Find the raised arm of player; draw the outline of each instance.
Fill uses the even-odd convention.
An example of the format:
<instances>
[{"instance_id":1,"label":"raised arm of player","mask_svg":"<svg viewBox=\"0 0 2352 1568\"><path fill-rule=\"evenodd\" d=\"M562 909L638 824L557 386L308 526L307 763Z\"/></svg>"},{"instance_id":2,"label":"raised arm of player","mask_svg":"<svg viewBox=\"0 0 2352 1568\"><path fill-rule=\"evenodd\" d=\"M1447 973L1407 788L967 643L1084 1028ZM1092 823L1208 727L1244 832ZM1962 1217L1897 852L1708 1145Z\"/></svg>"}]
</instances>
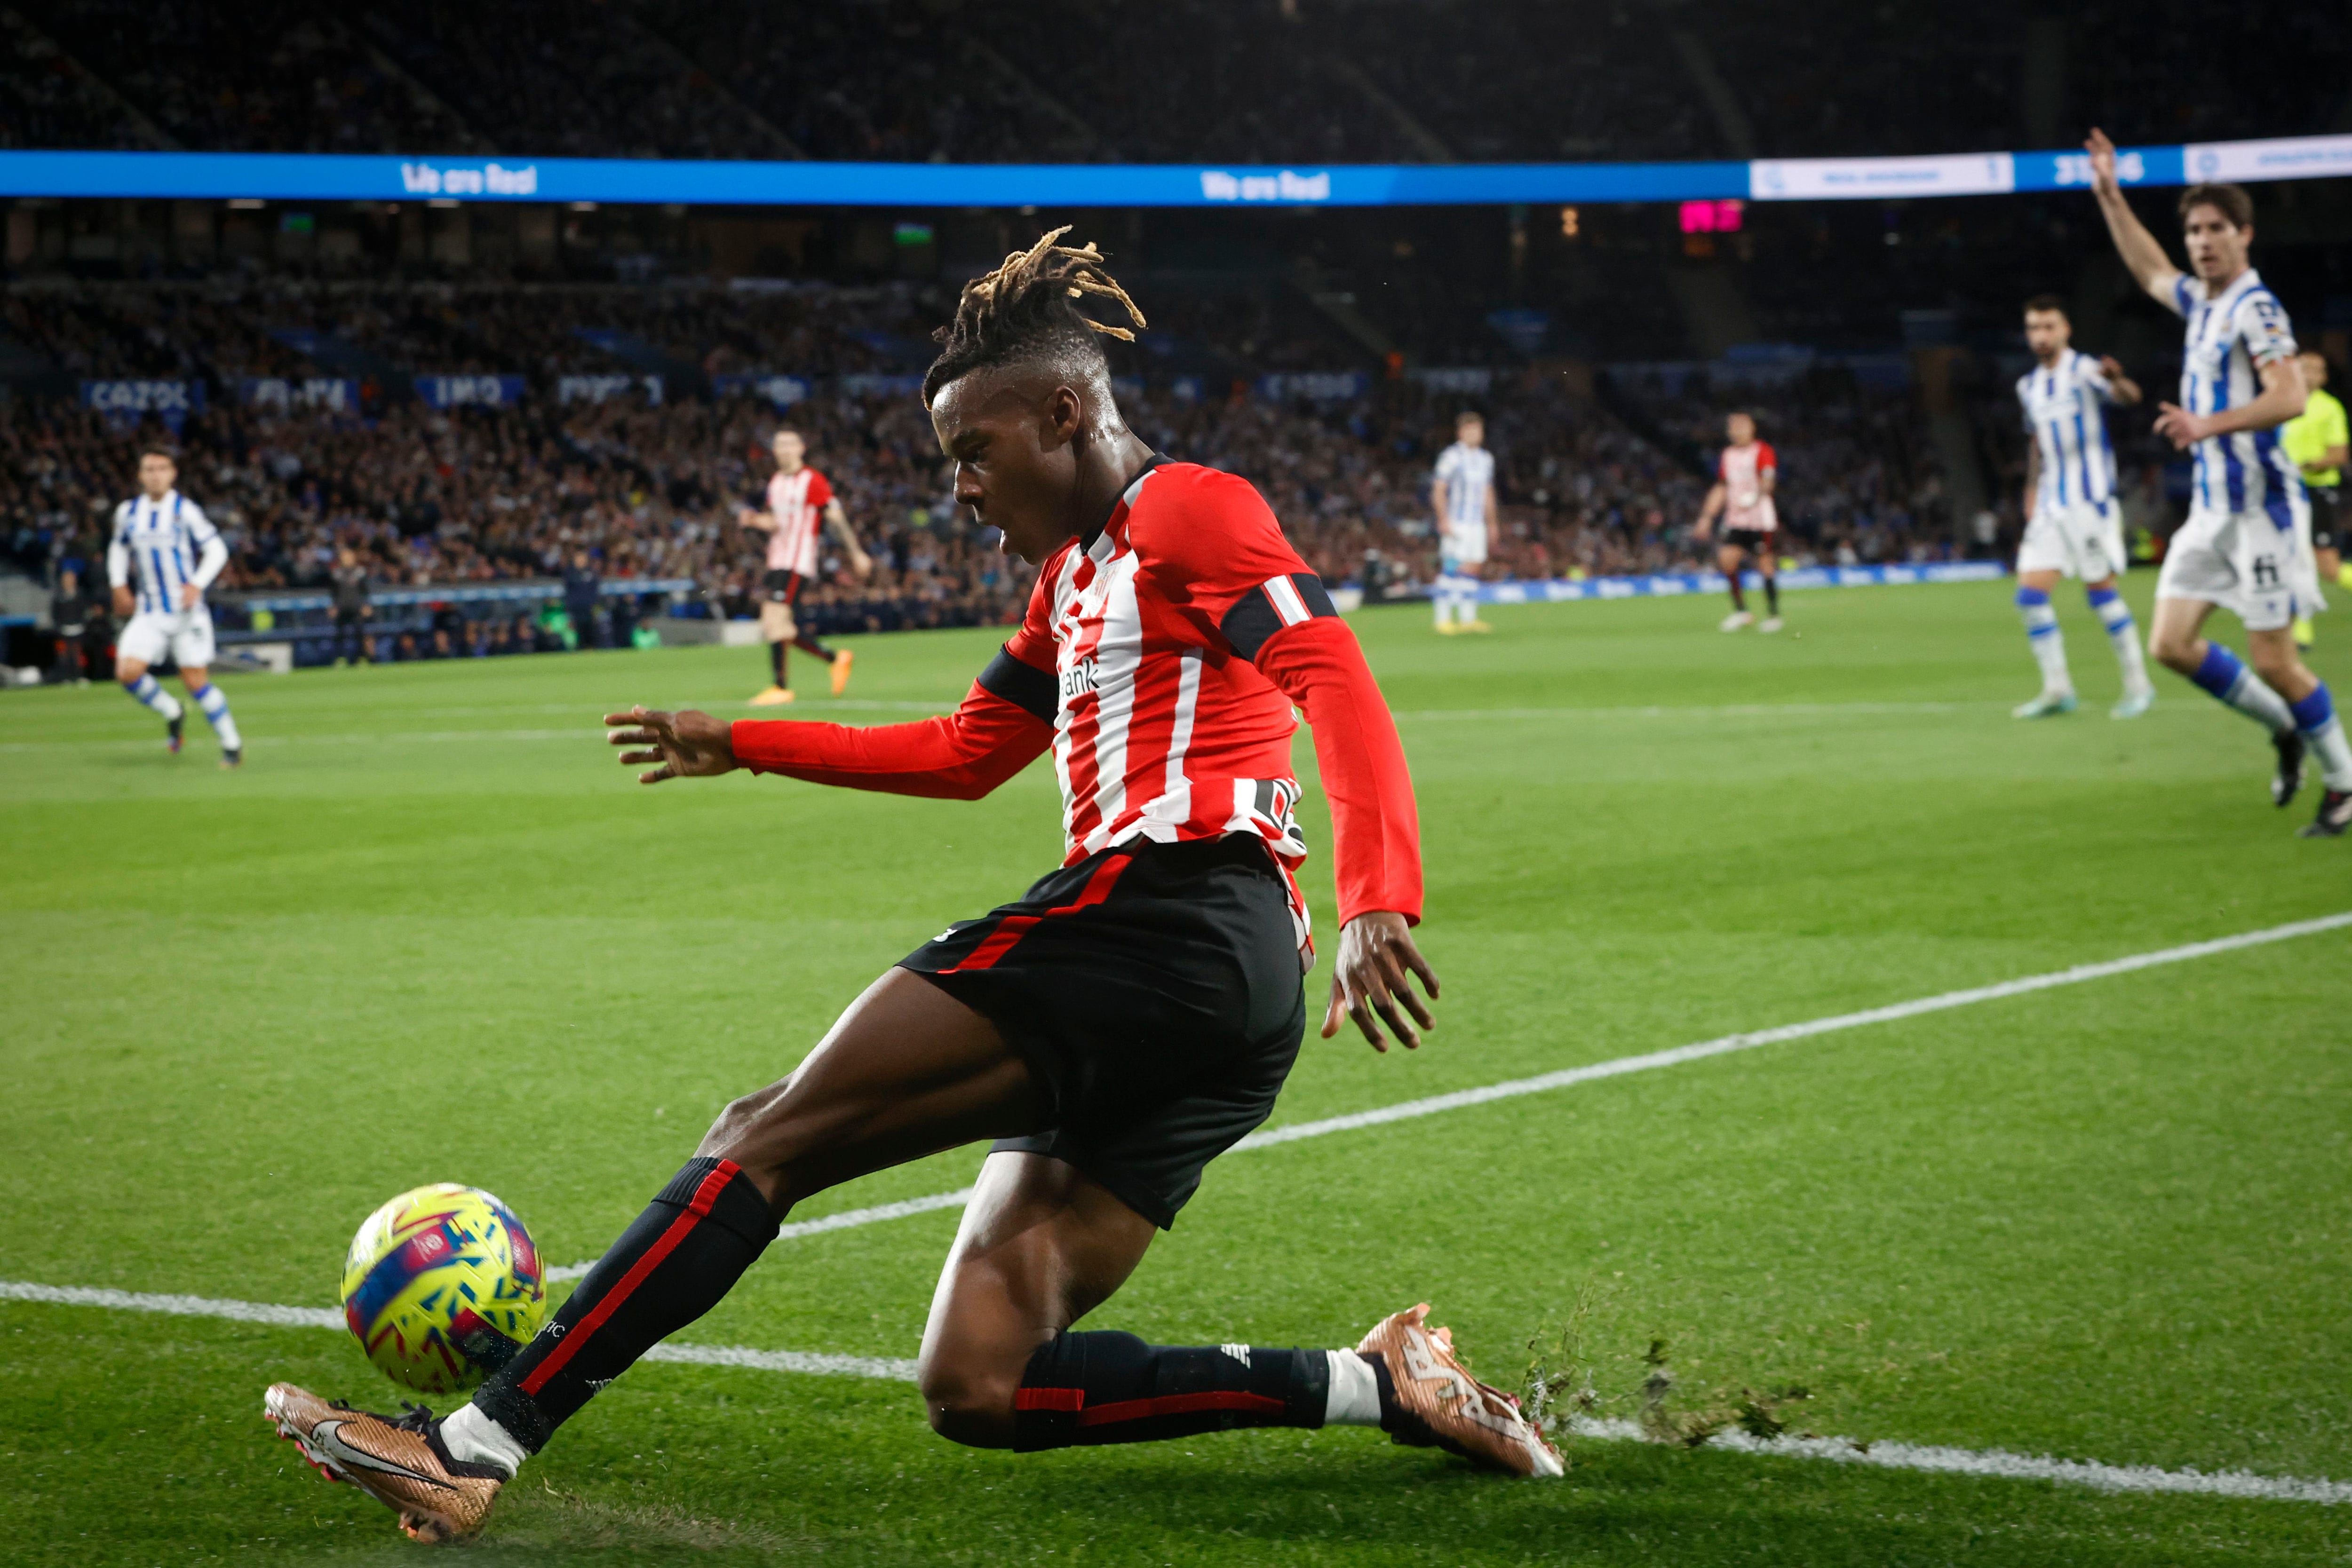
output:
<instances>
[{"instance_id":1,"label":"raised arm of player","mask_svg":"<svg viewBox=\"0 0 2352 1568\"><path fill-rule=\"evenodd\" d=\"M2171 310L2179 311L2175 289L2184 274L2172 265L2161 245L2138 219L2122 194L2116 173L2116 150L2104 131L2095 128L2084 144L2090 157L2093 193L2124 265L2147 293Z\"/></svg>"}]
</instances>

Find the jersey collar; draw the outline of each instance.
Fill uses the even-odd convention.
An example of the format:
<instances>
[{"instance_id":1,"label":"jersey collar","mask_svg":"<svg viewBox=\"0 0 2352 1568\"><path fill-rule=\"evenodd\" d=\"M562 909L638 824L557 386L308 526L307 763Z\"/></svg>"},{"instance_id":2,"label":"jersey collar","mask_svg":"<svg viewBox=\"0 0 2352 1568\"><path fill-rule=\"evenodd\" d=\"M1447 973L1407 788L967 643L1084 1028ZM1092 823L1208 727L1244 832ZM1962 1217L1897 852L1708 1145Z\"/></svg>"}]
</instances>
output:
<instances>
[{"instance_id":1,"label":"jersey collar","mask_svg":"<svg viewBox=\"0 0 2352 1568\"><path fill-rule=\"evenodd\" d=\"M1080 548L1083 552L1090 554L1108 526L1112 517L1121 506L1131 506L1138 494L1139 484L1151 470L1171 460L1154 451L1121 487L1118 494L1106 509L1101 518L1080 536Z\"/></svg>"}]
</instances>

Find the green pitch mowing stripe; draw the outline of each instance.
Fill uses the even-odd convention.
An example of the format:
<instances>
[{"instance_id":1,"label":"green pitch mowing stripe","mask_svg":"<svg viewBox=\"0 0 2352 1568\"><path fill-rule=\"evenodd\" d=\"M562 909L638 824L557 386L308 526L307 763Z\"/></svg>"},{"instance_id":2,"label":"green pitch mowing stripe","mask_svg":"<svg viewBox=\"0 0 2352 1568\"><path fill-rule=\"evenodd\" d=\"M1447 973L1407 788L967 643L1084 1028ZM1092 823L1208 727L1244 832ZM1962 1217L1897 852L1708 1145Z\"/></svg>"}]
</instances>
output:
<instances>
[{"instance_id":1,"label":"green pitch mowing stripe","mask_svg":"<svg viewBox=\"0 0 2352 1568\"><path fill-rule=\"evenodd\" d=\"M1879 1441L1867 1444L1815 1436L1758 1438L1736 1429L1708 1437L1705 1445L1743 1453L1993 1479L2057 1482L2119 1493L2160 1493L2330 1504L2352 1502L2352 1483L2235 1471L2173 1470L2011 1453ZM325 1310L194 1297L0 1281L0 1299L289 1326L344 1328L341 1313ZM640 1359L649 1362L914 1382L917 1364L905 1360L669 1343L654 1347ZM1646 1437L1633 1422L1577 1419L1569 1424L1573 1434L1593 1441L1642 1441Z\"/></svg>"},{"instance_id":2,"label":"green pitch mowing stripe","mask_svg":"<svg viewBox=\"0 0 2352 1568\"><path fill-rule=\"evenodd\" d=\"M1254 1132L1234 1144L1233 1152L1261 1148L1399 1122L1874 1024L1901 1020L2352 926L2352 911L2339 914L1850 1013L1767 1029L1355 1113ZM969 1186L926 1197L847 1211L779 1227L780 1240L821 1234L966 1206L975 1191ZM550 1281L580 1279L593 1267L593 1260L548 1270Z\"/></svg>"}]
</instances>

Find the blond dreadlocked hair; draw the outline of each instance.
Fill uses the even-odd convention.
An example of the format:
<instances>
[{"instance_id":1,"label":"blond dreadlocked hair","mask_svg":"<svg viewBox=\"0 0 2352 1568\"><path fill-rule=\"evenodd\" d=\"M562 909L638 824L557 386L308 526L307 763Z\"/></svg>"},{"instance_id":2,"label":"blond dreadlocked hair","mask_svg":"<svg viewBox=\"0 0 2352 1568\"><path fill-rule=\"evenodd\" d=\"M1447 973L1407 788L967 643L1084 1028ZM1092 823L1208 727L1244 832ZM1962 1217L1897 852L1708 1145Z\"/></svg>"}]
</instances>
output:
<instances>
[{"instance_id":1,"label":"blond dreadlocked hair","mask_svg":"<svg viewBox=\"0 0 2352 1568\"><path fill-rule=\"evenodd\" d=\"M1012 253L992 271L964 285L952 323L933 334L941 350L924 379L923 398L927 407L943 386L975 369L1033 358L1061 359L1073 371L1108 378L1108 363L1097 340L1097 334L1132 342L1135 329L1148 326L1143 314L1119 284L1102 268L1103 256L1094 245L1068 246L1058 243L1070 230L1066 225L1044 235L1028 250ZM1076 302L1088 296L1109 299L1124 309L1132 328L1096 320L1079 308Z\"/></svg>"}]
</instances>

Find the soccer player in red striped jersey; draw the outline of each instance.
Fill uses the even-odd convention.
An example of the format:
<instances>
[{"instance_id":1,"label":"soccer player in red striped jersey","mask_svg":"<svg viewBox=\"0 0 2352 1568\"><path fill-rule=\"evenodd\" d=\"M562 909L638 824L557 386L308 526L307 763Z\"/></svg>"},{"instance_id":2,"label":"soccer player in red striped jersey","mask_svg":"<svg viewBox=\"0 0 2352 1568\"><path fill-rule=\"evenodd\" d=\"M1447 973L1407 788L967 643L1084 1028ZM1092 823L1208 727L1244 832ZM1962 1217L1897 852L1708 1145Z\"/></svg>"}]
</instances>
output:
<instances>
[{"instance_id":1,"label":"soccer player in red striped jersey","mask_svg":"<svg viewBox=\"0 0 2352 1568\"><path fill-rule=\"evenodd\" d=\"M1303 1041L1310 933L1292 873L1307 852L1289 757L1297 708L1307 716L1333 817L1340 927L1322 1035L1352 1019L1373 1047L1417 1046L1439 984L1412 938L1422 896L1416 812L1401 742L1356 642L1254 487L1237 477L1159 456L1123 424L1097 333L1127 336L1076 309L1079 298L1108 298L1142 320L1091 246L1065 246L1058 229L966 287L924 392L961 501L1041 572L1024 622L950 716L869 728L631 709L607 717L645 783L749 769L820 783L933 797L979 798L1050 750L1062 789L1065 861L1021 897L925 943L866 989L794 1072L729 1105L689 1159L533 1340L447 1419L373 1417L277 1384L265 1407L313 1461L384 1500L424 1539L472 1533L515 1471L614 1376L717 1302L757 1259L793 1205L839 1183L979 1138L993 1142L933 1298L918 1376L931 1427L962 1444L1024 1450L1179 1437L1241 1427L1367 1425L1522 1476L1560 1474L1559 1455L1504 1394L1472 1379L1423 1303L1382 1319L1354 1349L1152 1345L1128 1333L1071 1329L1114 1293L1196 1189L1206 1164L1264 1122Z\"/></svg>"},{"instance_id":2,"label":"soccer player in red striped jersey","mask_svg":"<svg viewBox=\"0 0 2352 1568\"><path fill-rule=\"evenodd\" d=\"M787 673L788 647L797 647L828 664L833 695L839 696L845 688L855 655L847 649L834 651L798 626L795 614L802 588L820 572L823 530L830 527L846 550L852 570L862 578L871 574L872 563L860 546L838 497L824 474L805 464L805 443L798 432L788 426L775 431L771 444L777 467L767 486L765 511L740 508L739 526L769 534L761 615L761 631L770 649L772 684L751 700L753 706L779 706L794 700Z\"/></svg>"}]
</instances>

